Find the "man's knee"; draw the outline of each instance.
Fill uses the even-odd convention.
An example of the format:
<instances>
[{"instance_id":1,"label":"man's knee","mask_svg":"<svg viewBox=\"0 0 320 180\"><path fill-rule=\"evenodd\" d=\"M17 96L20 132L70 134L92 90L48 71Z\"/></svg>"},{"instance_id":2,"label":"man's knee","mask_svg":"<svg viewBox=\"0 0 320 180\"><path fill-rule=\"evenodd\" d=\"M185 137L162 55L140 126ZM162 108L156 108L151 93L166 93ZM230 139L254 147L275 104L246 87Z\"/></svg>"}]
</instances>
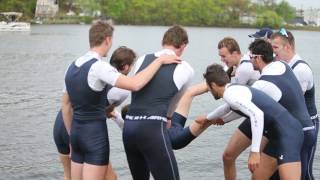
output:
<instances>
[{"instance_id":1,"label":"man's knee","mask_svg":"<svg viewBox=\"0 0 320 180\"><path fill-rule=\"evenodd\" d=\"M223 161L226 162L234 162L236 159L237 157L233 154L235 153L233 153L227 149L226 149L223 154Z\"/></svg>"}]
</instances>

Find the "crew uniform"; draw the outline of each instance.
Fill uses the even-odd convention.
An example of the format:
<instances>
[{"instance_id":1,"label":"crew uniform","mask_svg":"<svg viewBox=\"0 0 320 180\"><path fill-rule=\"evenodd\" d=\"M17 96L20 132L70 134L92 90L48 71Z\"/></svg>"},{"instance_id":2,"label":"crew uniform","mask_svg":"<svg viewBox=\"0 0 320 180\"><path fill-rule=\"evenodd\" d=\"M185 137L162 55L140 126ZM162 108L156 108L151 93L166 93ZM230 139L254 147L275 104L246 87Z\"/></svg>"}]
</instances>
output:
<instances>
[{"instance_id":1,"label":"crew uniform","mask_svg":"<svg viewBox=\"0 0 320 180\"><path fill-rule=\"evenodd\" d=\"M319 120L315 103L315 88L312 70L311 69L309 65L304 61L302 59L298 54L294 54L296 55L290 60L288 64L292 69L298 80L300 84L301 85L308 111L314 124L316 130L315 137L315 143L308 155L308 173L301 177L308 179L314 179L312 171L313 161L316 148L317 138L319 130Z\"/></svg>"},{"instance_id":2,"label":"crew uniform","mask_svg":"<svg viewBox=\"0 0 320 180\"><path fill-rule=\"evenodd\" d=\"M306 106L304 102L304 99L302 91L298 82L290 67L283 62L279 61L275 61L270 63L263 68L260 79L251 86L264 92L276 101L280 103L284 107L300 122L303 128L304 136L304 142L301 153L302 170L302 174L306 172L306 170L308 159L307 152L311 150L315 142L315 130ZM249 138L251 138L250 121L245 121L239 126L239 130L245 134ZM265 133L267 138L271 135L267 132Z\"/></svg>"},{"instance_id":3,"label":"crew uniform","mask_svg":"<svg viewBox=\"0 0 320 180\"><path fill-rule=\"evenodd\" d=\"M72 148L71 161L78 163L86 163L96 165L107 165L109 161L109 145L105 110L107 84L114 86L120 74L116 69L106 62L102 60L100 56L94 52L90 51L83 56L79 58L70 65L66 73L65 79L66 89L70 98L71 103L73 110L73 119L71 127L70 137Z\"/></svg>"},{"instance_id":4,"label":"crew uniform","mask_svg":"<svg viewBox=\"0 0 320 180\"><path fill-rule=\"evenodd\" d=\"M66 129L64 124L62 115L62 111L60 110L57 115L55 120L53 132L54 139L57 149L60 154L68 155L70 153L69 142L69 136ZM108 85L107 89L106 104L106 108L110 105L118 106L119 105L127 98L130 92L129 91ZM122 123L116 120L117 121L115 121L120 128L124 125Z\"/></svg>"},{"instance_id":5,"label":"crew uniform","mask_svg":"<svg viewBox=\"0 0 320 180\"><path fill-rule=\"evenodd\" d=\"M60 154L68 155L70 153L69 142L69 136L66 129L64 124L62 115L62 111L60 110L57 115L55 120L53 132L54 141L56 145L57 149Z\"/></svg>"},{"instance_id":6,"label":"crew uniform","mask_svg":"<svg viewBox=\"0 0 320 180\"><path fill-rule=\"evenodd\" d=\"M255 81L259 79L260 75L259 71L254 70L253 64L251 63L250 58L247 53L246 55L243 55L239 63L235 70L235 74L232 78L231 76L231 83L236 83L246 85L252 85Z\"/></svg>"},{"instance_id":7,"label":"crew uniform","mask_svg":"<svg viewBox=\"0 0 320 180\"><path fill-rule=\"evenodd\" d=\"M248 85L250 86L256 81L260 78L260 72L254 69L254 67L251 61L249 56L250 52L249 52L242 56L238 66L235 70L235 74L234 77L228 77L230 78L230 82L233 83L244 85ZM225 114L223 117L221 116L223 120L228 122L228 121L243 117L232 111L229 111L229 113ZM222 110L222 111L227 109L229 108L223 109L227 106L224 105L222 105L218 107L217 110ZM247 119L242 122L243 124L245 121L249 121L249 119Z\"/></svg>"},{"instance_id":8,"label":"crew uniform","mask_svg":"<svg viewBox=\"0 0 320 180\"><path fill-rule=\"evenodd\" d=\"M267 130L269 135L269 142L264 150L265 153L277 159L279 165L286 163L300 161L300 152L303 141L303 133L301 124L282 106L263 92L257 89L246 86L234 84L226 85L226 89L224 93L223 98L227 104L224 105L225 109L220 109L220 112L212 113L208 114L208 119L215 119L226 114L231 110L236 111L237 113L250 119L251 125L252 137L251 152L259 152L263 129Z\"/></svg>"},{"instance_id":9,"label":"crew uniform","mask_svg":"<svg viewBox=\"0 0 320 180\"><path fill-rule=\"evenodd\" d=\"M174 112L171 118L171 127L170 127L167 129L169 137L172 147L172 149L176 150L184 148L186 146L196 138L191 132L189 126L188 127L184 127L187 119L186 117L178 113ZM124 121L121 114L120 113L116 111L115 114L116 115L115 120L118 126L122 129L123 129L124 123Z\"/></svg>"},{"instance_id":10,"label":"crew uniform","mask_svg":"<svg viewBox=\"0 0 320 180\"><path fill-rule=\"evenodd\" d=\"M150 173L151 172L155 180L172 179L179 179L178 169L166 127L167 116L171 116L172 113L180 97L191 81L193 74L193 70L187 62L183 61L181 64L172 64L162 66L149 83L144 88L137 92L132 92L132 99L130 107L125 120L123 132L123 140L128 162L134 180L142 180L149 179ZM167 49L160 50L161 51L143 56L136 61L136 71L141 71L151 63L158 57L163 54L173 55L174 51Z\"/></svg>"}]
</instances>

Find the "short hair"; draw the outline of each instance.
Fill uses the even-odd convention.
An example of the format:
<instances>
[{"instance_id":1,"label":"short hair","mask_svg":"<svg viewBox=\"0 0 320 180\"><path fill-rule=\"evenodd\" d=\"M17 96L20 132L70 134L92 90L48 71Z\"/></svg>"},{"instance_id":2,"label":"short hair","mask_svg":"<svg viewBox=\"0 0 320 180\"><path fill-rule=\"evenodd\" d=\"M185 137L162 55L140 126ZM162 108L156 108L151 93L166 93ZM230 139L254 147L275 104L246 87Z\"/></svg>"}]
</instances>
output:
<instances>
[{"instance_id":1,"label":"short hair","mask_svg":"<svg viewBox=\"0 0 320 180\"><path fill-rule=\"evenodd\" d=\"M121 46L115 50L112 55L110 59L110 64L118 70L122 70L125 65L129 65L133 64L136 58L136 56L135 52L131 49L125 46Z\"/></svg>"},{"instance_id":2,"label":"short hair","mask_svg":"<svg viewBox=\"0 0 320 180\"><path fill-rule=\"evenodd\" d=\"M237 52L240 54L241 54L241 51L239 46L237 42L234 38L228 37L226 37L221 40L220 41L218 44L218 49L222 49L224 47L230 52L228 53L232 53L236 51Z\"/></svg>"},{"instance_id":3,"label":"short hair","mask_svg":"<svg viewBox=\"0 0 320 180\"><path fill-rule=\"evenodd\" d=\"M126 104L128 105L123 106L121 110L121 115L122 119L125 119L130 107L130 104Z\"/></svg>"},{"instance_id":4,"label":"short hair","mask_svg":"<svg viewBox=\"0 0 320 180\"><path fill-rule=\"evenodd\" d=\"M249 46L249 50L250 50L252 54L261 55L262 55L261 57L264 62L268 64L268 63L272 62L274 58L273 57L273 52L272 45L268 42L266 40L260 39L256 39L256 40L252 42Z\"/></svg>"},{"instance_id":5,"label":"short hair","mask_svg":"<svg viewBox=\"0 0 320 180\"><path fill-rule=\"evenodd\" d=\"M214 63L214 64L208 66L205 73L203 75L206 81L210 88L210 84L213 83L217 84L219 86L223 86L230 82L230 80L227 74L224 70L222 66L218 64Z\"/></svg>"},{"instance_id":6,"label":"short hair","mask_svg":"<svg viewBox=\"0 0 320 180\"><path fill-rule=\"evenodd\" d=\"M179 48L184 44L188 44L188 36L186 30L182 27L178 25L175 25L167 30L164 35L162 41L162 45L171 45L175 47L175 48Z\"/></svg>"},{"instance_id":7,"label":"short hair","mask_svg":"<svg viewBox=\"0 0 320 180\"><path fill-rule=\"evenodd\" d=\"M91 48L97 46L101 45L103 41L104 41L106 37L112 37L114 29L112 25L106 21L104 20L98 20L92 25L89 31L89 40L90 46Z\"/></svg>"},{"instance_id":8,"label":"short hair","mask_svg":"<svg viewBox=\"0 0 320 180\"><path fill-rule=\"evenodd\" d=\"M283 34L279 31L272 34L270 39L273 40L276 38L279 38L277 37L281 38L281 39L284 43L284 45L290 44L290 45L294 51L295 47L295 40L293 34L289 31L285 30L286 34Z\"/></svg>"}]
</instances>

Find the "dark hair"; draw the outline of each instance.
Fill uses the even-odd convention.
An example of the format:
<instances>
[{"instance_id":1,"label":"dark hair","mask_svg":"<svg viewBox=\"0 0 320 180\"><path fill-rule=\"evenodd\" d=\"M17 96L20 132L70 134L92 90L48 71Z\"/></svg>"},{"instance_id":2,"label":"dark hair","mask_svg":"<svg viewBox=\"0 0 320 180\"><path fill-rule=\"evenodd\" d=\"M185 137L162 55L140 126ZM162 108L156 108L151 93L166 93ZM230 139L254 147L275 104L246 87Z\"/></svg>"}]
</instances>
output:
<instances>
[{"instance_id":1,"label":"dark hair","mask_svg":"<svg viewBox=\"0 0 320 180\"><path fill-rule=\"evenodd\" d=\"M229 78L230 79L231 79L233 71L234 71L234 66L230 67L229 67L226 72Z\"/></svg>"},{"instance_id":2,"label":"dark hair","mask_svg":"<svg viewBox=\"0 0 320 180\"><path fill-rule=\"evenodd\" d=\"M162 45L171 45L175 47L175 48L179 48L184 44L188 44L188 36L186 31L181 26L177 25L175 25L167 30L163 36Z\"/></svg>"},{"instance_id":3,"label":"dark hair","mask_svg":"<svg viewBox=\"0 0 320 180\"><path fill-rule=\"evenodd\" d=\"M126 104L128 105L123 106L121 110L121 115L122 119L125 119L130 107L130 104Z\"/></svg>"},{"instance_id":4,"label":"dark hair","mask_svg":"<svg viewBox=\"0 0 320 180\"><path fill-rule=\"evenodd\" d=\"M282 39L281 40L286 44L283 45L289 44L291 44L289 45L293 48L291 49L295 49L295 40L293 34L289 31L285 30L286 34L283 34L279 31L272 34L270 39L272 40L278 37Z\"/></svg>"},{"instance_id":5,"label":"dark hair","mask_svg":"<svg viewBox=\"0 0 320 180\"><path fill-rule=\"evenodd\" d=\"M273 52L272 45L268 42L266 40L260 39L256 39L256 40L252 42L249 46L249 50L250 50L252 54L261 55L262 60L266 63L268 64L268 63L272 62L274 58L273 57Z\"/></svg>"},{"instance_id":6,"label":"dark hair","mask_svg":"<svg viewBox=\"0 0 320 180\"><path fill-rule=\"evenodd\" d=\"M89 40L90 46L91 48L97 46L101 45L103 41L104 41L106 37L112 37L114 28L113 28L111 24L106 21L102 20L98 20L92 25L89 31Z\"/></svg>"},{"instance_id":7,"label":"dark hair","mask_svg":"<svg viewBox=\"0 0 320 180\"><path fill-rule=\"evenodd\" d=\"M116 68L118 70L123 70L123 68L125 65L129 65L133 64L136 58L136 54L135 53L132 49L126 47L126 46L122 46L118 48L113 52L113 53L110 59L110 64Z\"/></svg>"},{"instance_id":8,"label":"dark hair","mask_svg":"<svg viewBox=\"0 0 320 180\"><path fill-rule=\"evenodd\" d=\"M203 75L203 76L206 80L206 81L210 88L210 84L213 83L217 84L219 86L223 86L227 84L230 80L227 74L224 70L222 66L218 64L212 64L207 67L206 71Z\"/></svg>"},{"instance_id":9,"label":"dark hair","mask_svg":"<svg viewBox=\"0 0 320 180\"><path fill-rule=\"evenodd\" d=\"M236 51L237 52L240 54L241 54L240 48L236 40L230 37L226 37L221 40L220 41L218 44L218 49L220 49L224 47L227 49L228 49L229 53L232 53Z\"/></svg>"}]
</instances>

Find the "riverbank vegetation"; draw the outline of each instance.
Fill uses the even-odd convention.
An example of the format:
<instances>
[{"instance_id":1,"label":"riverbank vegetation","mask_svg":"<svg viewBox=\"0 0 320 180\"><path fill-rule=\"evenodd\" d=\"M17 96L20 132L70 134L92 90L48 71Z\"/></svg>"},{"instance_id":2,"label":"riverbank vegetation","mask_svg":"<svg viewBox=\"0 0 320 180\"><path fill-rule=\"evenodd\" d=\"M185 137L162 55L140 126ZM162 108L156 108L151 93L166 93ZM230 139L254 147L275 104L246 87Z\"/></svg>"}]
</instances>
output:
<instances>
[{"instance_id":1,"label":"riverbank vegetation","mask_svg":"<svg viewBox=\"0 0 320 180\"><path fill-rule=\"evenodd\" d=\"M227 27L261 27L268 26L272 28L278 28L286 25L296 17L296 10L287 1L281 1L277 4L275 0L184 0L59 0L59 12L56 17L47 21L49 23L87 23L98 16L108 17L114 20L116 24L147 25L166 25L179 24L189 26L204 26ZM36 4L36 0L0 0L1 4L0 11L16 11L24 13L24 19L33 19ZM72 17L66 15L70 10L76 14Z\"/></svg>"}]
</instances>

